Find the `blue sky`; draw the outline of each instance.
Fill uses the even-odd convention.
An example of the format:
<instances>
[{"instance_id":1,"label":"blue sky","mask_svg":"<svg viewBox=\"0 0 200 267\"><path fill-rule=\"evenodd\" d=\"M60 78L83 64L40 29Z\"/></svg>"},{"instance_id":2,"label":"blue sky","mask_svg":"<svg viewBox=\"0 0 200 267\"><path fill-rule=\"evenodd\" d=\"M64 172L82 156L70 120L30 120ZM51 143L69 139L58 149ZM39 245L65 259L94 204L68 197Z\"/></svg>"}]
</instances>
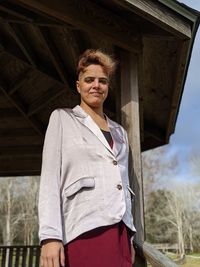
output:
<instances>
[{"instance_id":1,"label":"blue sky","mask_svg":"<svg viewBox=\"0 0 200 267\"><path fill-rule=\"evenodd\" d=\"M163 161L168 161L176 155L178 159L178 163L175 170L167 170L166 175L162 180L164 181L167 176L168 180L170 173L171 178L179 181L190 182L199 181L199 177L194 177L189 159L192 154L197 153L200 157L200 27L196 36L191 59L183 95L176 125L175 133L171 136L169 145L165 146L164 153L161 159L161 165ZM181 2L195 9L200 11L200 0L181 0ZM156 149L148 152L150 158L154 156L153 154L157 153ZM159 173L156 174L159 176Z\"/></svg>"}]
</instances>

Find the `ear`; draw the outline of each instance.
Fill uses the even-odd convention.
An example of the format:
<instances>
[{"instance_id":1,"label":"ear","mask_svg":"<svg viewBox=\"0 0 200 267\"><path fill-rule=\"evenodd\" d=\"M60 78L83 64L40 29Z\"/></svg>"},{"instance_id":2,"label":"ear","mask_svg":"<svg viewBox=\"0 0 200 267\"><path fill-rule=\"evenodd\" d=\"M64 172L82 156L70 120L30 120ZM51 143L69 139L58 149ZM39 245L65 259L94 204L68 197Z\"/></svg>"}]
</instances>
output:
<instances>
[{"instance_id":1,"label":"ear","mask_svg":"<svg viewBox=\"0 0 200 267\"><path fill-rule=\"evenodd\" d=\"M76 81L76 87L79 94L80 92L80 88L79 81Z\"/></svg>"}]
</instances>

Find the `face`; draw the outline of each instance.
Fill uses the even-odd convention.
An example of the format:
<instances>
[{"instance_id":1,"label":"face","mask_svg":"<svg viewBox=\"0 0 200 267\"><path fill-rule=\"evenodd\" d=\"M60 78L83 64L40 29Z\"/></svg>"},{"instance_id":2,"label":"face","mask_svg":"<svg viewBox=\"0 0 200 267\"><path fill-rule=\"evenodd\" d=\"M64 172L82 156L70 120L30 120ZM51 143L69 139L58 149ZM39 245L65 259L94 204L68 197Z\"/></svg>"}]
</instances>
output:
<instances>
[{"instance_id":1,"label":"face","mask_svg":"<svg viewBox=\"0 0 200 267\"><path fill-rule=\"evenodd\" d=\"M77 82L77 89L81 96L81 103L83 103L93 108L99 108L103 107L103 104L108 94L108 88L109 82L108 77L103 70L102 66L98 65L94 65L92 64L85 68L84 72L79 75L79 79Z\"/></svg>"}]
</instances>

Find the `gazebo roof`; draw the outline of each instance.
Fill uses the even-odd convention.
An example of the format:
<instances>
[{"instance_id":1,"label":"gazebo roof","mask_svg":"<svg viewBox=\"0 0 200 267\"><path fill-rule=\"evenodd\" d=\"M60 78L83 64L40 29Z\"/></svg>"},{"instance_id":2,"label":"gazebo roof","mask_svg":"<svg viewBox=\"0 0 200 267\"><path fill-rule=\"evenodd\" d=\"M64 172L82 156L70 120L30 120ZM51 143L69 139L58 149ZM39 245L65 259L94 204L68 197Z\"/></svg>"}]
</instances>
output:
<instances>
[{"instance_id":1,"label":"gazebo roof","mask_svg":"<svg viewBox=\"0 0 200 267\"><path fill-rule=\"evenodd\" d=\"M176 1L168 0L144 1L122 0L86 0L82 1L74 0L58 1L48 0L7 0L0 3L0 114L0 176L21 175L36 175L40 173L42 145L47 124L51 112L58 107L72 107L79 103L79 97L75 90L76 72L76 64L79 54L88 48L100 48L119 57L120 51L126 50L137 55L139 59L139 81L141 140L142 151L168 143L170 136L174 131L182 94L186 77L195 36L199 23L200 13ZM123 96L124 91L120 92L120 63L117 74L111 87L109 96L105 104L106 113L112 118L120 121L120 112L119 95Z\"/></svg>"}]
</instances>

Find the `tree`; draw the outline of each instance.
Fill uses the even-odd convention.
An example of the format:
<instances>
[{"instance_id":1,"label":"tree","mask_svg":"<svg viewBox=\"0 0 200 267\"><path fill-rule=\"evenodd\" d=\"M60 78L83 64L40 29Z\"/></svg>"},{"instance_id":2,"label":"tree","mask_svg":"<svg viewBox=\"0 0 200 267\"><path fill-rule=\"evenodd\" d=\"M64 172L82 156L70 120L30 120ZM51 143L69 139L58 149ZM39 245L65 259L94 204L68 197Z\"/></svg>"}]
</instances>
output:
<instances>
[{"instance_id":1,"label":"tree","mask_svg":"<svg viewBox=\"0 0 200 267\"><path fill-rule=\"evenodd\" d=\"M22 243L28 245L34 244L34 241L38 243L37 234L37 196L39 180L38 177L6 177L0 180L0 209L1 215L0 220L0 224L2 236L0 236L1 242L5 245L18 244Z\"/></svg>"}]
</instances>

